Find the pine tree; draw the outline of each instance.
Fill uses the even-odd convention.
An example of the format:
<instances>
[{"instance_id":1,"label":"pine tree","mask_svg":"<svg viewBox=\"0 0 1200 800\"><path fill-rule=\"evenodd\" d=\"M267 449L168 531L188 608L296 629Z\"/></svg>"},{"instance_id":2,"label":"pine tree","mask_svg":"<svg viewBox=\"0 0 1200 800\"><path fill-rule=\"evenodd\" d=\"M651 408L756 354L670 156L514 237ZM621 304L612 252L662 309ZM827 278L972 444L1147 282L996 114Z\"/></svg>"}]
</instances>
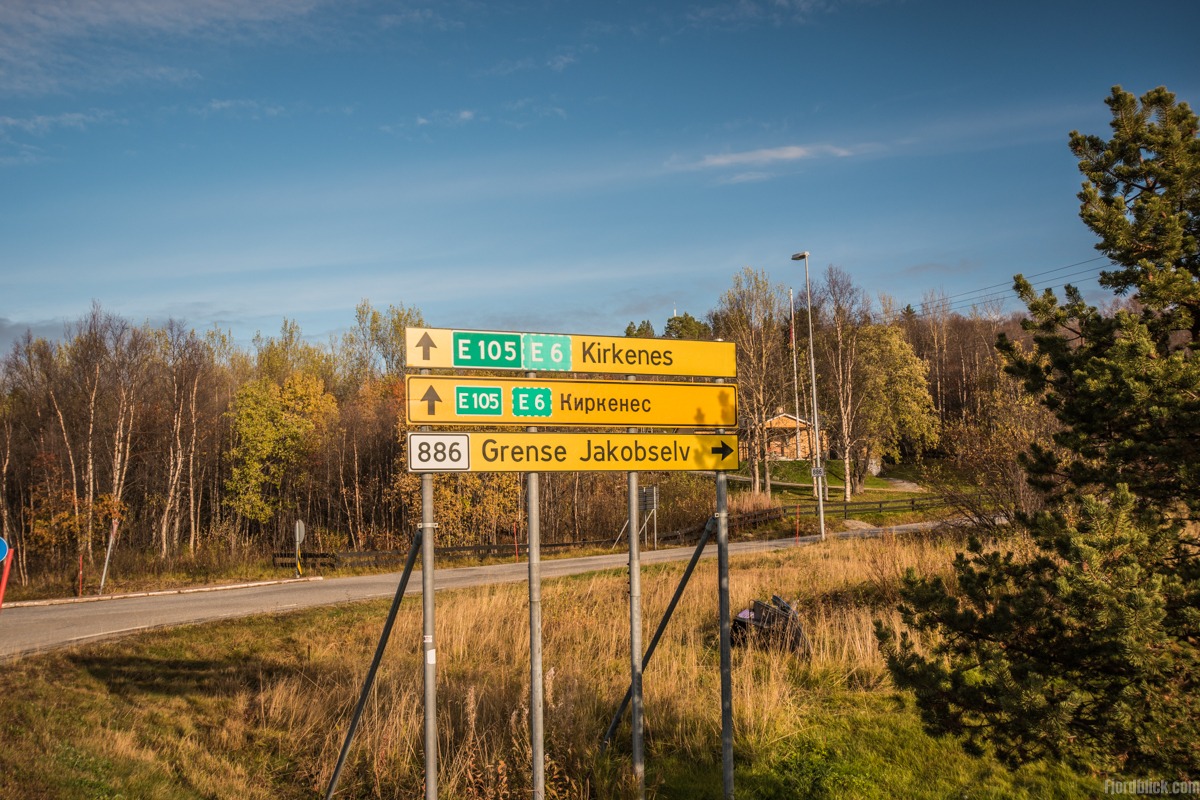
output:
<instances>
[{"instance_id":1,"label":"pine tree","mask_svg":"<svg viewBox=\"0 0 1200 800\"><path fill-rule=\"evenodd\" d=\"M1011 373L1063 424L1052 447L1033 445L1022 459L1032 484L1047 494L1047 510L1018 522L1029 531L1035 552L1023 557L987 549L977 538L955 562L953 583L907 576L901 613L910 630L897 640L879 627L880 642L897 685L912 689L929 730L960 735L975 748L991 747L1011 763L1048 756L1095 769L1184 777L1200 771L1200 567L1197 516L1200 509L1200 219L1200 142L1196 114L1161 87L1138 99L1116 87L1107 101L1113 115L1111 140L1071 133L1070 144L1084 178L1080 213L1117 269L1102 273L1101 284L1135 301L1111 315L1087 305L1078 291L1068 286L1064 305L1049 291L1038 297L1020 275L1015 287L1030 311L1024 326L1034 334L1035 350L1026 354L1002 338L998 344Z\"/></svg>"}]
</instances>

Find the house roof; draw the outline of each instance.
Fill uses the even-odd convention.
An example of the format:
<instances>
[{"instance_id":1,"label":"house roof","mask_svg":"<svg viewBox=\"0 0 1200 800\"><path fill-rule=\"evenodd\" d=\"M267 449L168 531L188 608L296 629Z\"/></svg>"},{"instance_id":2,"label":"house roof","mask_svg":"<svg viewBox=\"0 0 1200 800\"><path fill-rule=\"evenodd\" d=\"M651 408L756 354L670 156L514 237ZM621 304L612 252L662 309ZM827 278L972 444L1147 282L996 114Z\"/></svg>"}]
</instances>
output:
<instances>
[{"instance_id":1,"label":"house roof","mask_svg":"<svg viewBox=\"0 0 1200 800\"><path fill-rule=\"evenodd\" d=\"M770 427L795 427L798 418L793 414L787 413L781 413L770 418L765 422L765 426ZM807 419L799 418L800 425L808 426L809 422Z\"/></svg>"}]
</instances>

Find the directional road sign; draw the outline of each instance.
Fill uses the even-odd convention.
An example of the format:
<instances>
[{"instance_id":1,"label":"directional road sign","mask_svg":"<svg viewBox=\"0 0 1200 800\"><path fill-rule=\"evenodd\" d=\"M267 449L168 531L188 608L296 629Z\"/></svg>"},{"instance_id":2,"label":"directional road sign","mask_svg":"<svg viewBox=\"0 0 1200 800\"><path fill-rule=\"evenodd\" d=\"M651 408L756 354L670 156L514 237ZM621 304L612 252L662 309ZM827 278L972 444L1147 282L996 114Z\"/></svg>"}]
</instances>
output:
<instances>
[{"instance_id":1,"label":"directional road sign","mask_svg":"<svg viewBox=\"0 0 1200 800\"><path fill-rule=\"evenodd\" d=\"M488 378L449 376L411 375L406 378L408 422L422 424L550 425L718 428L737 426L736 388L733 384Z\"/></svg>"},{"instance_id":2,"label":"directional road sign","mask_svg":"<svg viewBox=\"0 0 1200 800\"><path fill-rule=\"evenodd\" d=\"M659 375L732 378L736 376L735 344L724 342L601 336L460 330L410 327L405 329L406 365L411 369L436 368L572 372L593 374Z\"/></svg>"},{"instance_id":3,"label":"directional road sign","mask_svg":"<svg viewBox=\"0 0 1200 800\"><path fill-rule=\"evenodd\" d=\"M412 433L407 435L408 467L411 472L660 471L733 470L738 468L738 443L736 435L686 434L574 433Z\"/></svg>"}]
</instances>

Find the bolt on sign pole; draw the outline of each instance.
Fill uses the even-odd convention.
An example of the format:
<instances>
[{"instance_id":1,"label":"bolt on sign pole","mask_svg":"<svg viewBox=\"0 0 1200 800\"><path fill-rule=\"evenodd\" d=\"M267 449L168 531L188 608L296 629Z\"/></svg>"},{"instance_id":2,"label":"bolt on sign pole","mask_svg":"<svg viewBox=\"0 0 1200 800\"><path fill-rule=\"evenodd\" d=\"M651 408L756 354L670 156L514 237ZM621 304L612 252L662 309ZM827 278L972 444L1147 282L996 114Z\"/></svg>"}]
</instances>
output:
<instances>
[{"instance_id":1,"label":"bolt on sign pole","mask_svg":"<svg viewBox=\"0 0 1200 800\"><path fill-rule=\"evenodd\" d=\"M528 562L530 617L530 728L532 759L533 800L543 800L545 791L544 724L544 698L542 644L541 588L540 565L540 524L539 473L530 471L527 475L528 531ZM538 428L530 426L526 432L535 433ZM535 378L537 373L529 372L526 377Z\"/></svg>"},{"instance_id":2,"label":"bolt on sign pole","mask_svg":"<svg viewBox=\"0 0 1200 800\"><path fill-rule=\"evenodd\" d=\"M639 516L640 507L638 490L639 476L638 471L629 471L628 476L629 573L630 628L631 709L631 744L634 775L637 783L637 797L645 798L645 766L644 762L642 660L640 550L641 530ZM630 428L629 433L637 433L637 428ZM635 380L635 376L629 375L628 380Z\"/></svg>"},{"instance_id":3,"label":"bolt on sign pole","mask_svg":"<svg viewBox=\"0 0 1200 800\"><path fill-rule=\"evenodd\" d=\"M437 758L436 665L434 585L435 559L435 532L433 488L433 474L425 471L421 476L421 499L422 515L421 530L423 631L424 693L425 800L437 800ZM429 370L420 370L426 375ZM430 427L423 427L427 432Z\"/></svg>"}]
</instances>

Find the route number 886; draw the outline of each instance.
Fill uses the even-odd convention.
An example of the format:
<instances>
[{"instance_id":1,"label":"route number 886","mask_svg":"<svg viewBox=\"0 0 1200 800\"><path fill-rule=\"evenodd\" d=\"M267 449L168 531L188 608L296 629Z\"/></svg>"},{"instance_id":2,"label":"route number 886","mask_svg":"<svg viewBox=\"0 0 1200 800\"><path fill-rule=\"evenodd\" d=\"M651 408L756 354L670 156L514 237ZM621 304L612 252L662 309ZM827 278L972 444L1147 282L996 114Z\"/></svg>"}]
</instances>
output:
<instances>
[{"instance_id":1,"label":"route number 886","mask_svg":"<svg viewBox=\"0 0 1200 800\"><path fill-rule=\"evenodd\" d=\"M444 471L465 471L469 469L469 434L439 434L409 433L408 438L408 465L410 471L419 472Z\"/></svg>"},{"instance_id":2,"label":"route number 886","mask_svg":"<svg viewBox=\"0 0 1200 800\"><path fill-rule=\"evenodd\" d=\"M442 463L448 460L453 463L460 461L462 457L461 448L457 443L447 444L443 442L432 443L423 441L418 444L418 462L425 463Z\"/></svg>"}]
</instances>

